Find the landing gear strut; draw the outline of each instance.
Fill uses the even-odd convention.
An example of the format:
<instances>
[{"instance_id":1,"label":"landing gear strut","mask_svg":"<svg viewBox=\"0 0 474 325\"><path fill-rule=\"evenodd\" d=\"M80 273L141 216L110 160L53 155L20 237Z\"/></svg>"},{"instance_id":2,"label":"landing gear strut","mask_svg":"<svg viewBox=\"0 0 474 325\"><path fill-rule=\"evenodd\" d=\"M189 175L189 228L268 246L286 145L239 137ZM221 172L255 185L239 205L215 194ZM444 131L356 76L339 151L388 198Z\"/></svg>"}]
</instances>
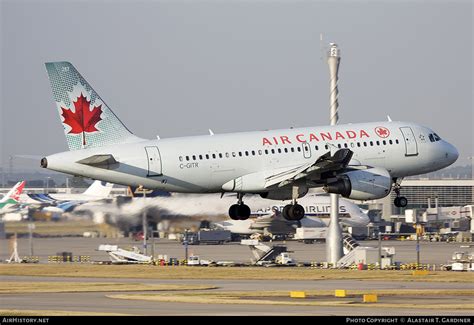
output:
<instances>
[{"instance_id":1,"label":"landing gear strut","mask_svg":"<svg viewBox=\"0 0 474 325\"><path fill-rule=\"evenodd\" d=\"M232 220L245 220L249 218L251 211L249 207L243 203L243 193L237 193L238 201L238 203L233 205L229 208L229 215Z\"/></svg>"},{"instance_id":2,"label":"landing gear strut","mask_svg":"<svg viewBox=\"0 0 474 325\"><path fill-rule=\"evenodd\" d=\"M298 196L298 187L294 186L293 189L293 193L292 204L286 205L283 209L282 214L285 219L289 221L299 221L304 217L305 213L303 206L299 205L296 200Z\"/></svg>"},{"instance_id":3,"label":"landing gear strut","mask_svg":"<svg viewBox=\"0 0 474 325\"><path fill-rule=\"evenodd\" d=\"M396 197L394 200L394 205L397 207L406 207L408 203L408 201L406 197L400 196L401 183L401 179L394 178L394 183L393 183L395 194L396 192Z\"/></svg>"}]
</instances>

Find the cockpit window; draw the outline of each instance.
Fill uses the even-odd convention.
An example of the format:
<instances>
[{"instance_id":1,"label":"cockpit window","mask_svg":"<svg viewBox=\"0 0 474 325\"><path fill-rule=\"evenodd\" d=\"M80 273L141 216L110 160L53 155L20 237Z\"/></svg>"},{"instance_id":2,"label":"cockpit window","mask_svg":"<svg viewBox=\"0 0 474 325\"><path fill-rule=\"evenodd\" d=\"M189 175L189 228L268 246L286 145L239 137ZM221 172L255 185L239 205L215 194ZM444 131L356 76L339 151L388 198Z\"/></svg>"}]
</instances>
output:
<instances>
[{"instance_id":1,"label":"cockpit window","mask_svg":"<svg viewBox=\"0 0 474 325\"><path fill-rule=\"evenodd\" d=\"M442 139L435 133L434 132L434 137L435 141L439 141Z\"/></svg>"},{"instance_id":2,"label":"cockpit window","mask_svg":"<svg viewBox=\"0 0 474 325\"><path fill-rule=\"evenodd\" d=\"M433 134L429 134L429 138L431 142L435 142L434 135Z\"/></svg>"}]
</instances>

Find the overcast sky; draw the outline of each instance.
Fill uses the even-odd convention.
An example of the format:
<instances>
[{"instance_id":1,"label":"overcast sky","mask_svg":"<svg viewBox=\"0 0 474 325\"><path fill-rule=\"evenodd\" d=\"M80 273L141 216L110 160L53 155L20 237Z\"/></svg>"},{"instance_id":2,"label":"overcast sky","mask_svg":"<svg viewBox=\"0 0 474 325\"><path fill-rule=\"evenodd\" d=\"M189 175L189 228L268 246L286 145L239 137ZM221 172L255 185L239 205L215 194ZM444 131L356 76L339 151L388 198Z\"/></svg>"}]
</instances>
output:
<instances>
[{"instance_id":1,"label":"overcast sky","mask_svg":"<svg viewBox=\"0 0 474 325\"><path fill-rule=\"evenodd\" d=\"M473 1L120 1L2 1L1 7L0 162L7 164L9 155L47 155L68 149L50 89L44 62L66 60L74 65L129 128L140 137L152 138L204 134L210 128L216 133L329 124L329 86L327 62L321 59L320 33L324 34L325 43L338 42L342 52L340 71L340 123L386 120L388 114L395 120L414 121L433 128L439 135L455 145L462 153L456 165L470 164L468 157L473 155ZM16 166L39 166L38 161L14 159Z\"/></svg>"}]
</instances>

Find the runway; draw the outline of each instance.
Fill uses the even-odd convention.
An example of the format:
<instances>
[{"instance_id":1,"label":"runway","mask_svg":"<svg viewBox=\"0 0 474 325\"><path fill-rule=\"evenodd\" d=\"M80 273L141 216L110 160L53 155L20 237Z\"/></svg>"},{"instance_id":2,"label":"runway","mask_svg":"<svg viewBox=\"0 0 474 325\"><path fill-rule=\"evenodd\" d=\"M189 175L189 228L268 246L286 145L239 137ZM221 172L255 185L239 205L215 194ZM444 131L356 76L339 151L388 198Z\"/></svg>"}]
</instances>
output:
<instances>
[{"instance_id":1,"label":"runway","mask_svg":"<svg viewBox=\"0 0 474 325\"><path fill-rule=\"evenodd\" d=\"M405 309L380 307L375 304L365 307L355 307L349 306L333 307L261 305L248 305L154 302L138 300L129 300L113 299L105 296L117 294L113 292L89 292L81 293L0 294L2 309L79 311L84 312L101 312L134 315L281 315L369 315L377 316L396 315L474 315L474 310L470 310L436 309L415 308ZM341 280L306 281L244 280L170 280L126 279L80 278L0 276L0 281L36 281L111 282L121 283L125 282L163 284L204 284L215 285L219 287L216 291L249 291L332 290L340 288L359 290L384 289L474 289L474 284L458 283L408 282L373 281ZM465 303L474 303L472 296L456 297L438 298L437 303L453 304L453 299ZM405 297L409 300L416 300L418 297ZM418 303L422 303L422 299L418 298ZM437 297L427 297L432 300Z\"/></svg>"},{"instance_id":2,"label":"runway","mask_svg":"<svg viewBox=\"0 0 474 325\"><path fill-rule=\"evenodd\" d=\"M55 276L55 264L51 264L47 266L52 272L47 277L27 275L0 275L0 283L19 282L46 282L83 283L89 282L122 284L126 283L199 285L213 285L219 288L205 291L194 291L190 294L195 296L197 292L205 297L212 297L213 291L218 296L225 293L245 292L250 295L259 294L265 296L257 299L276 300L276 304L248 303L237 297L237 303L220 303L214 299L206 303L189 302L134 300L116 299L107 296L135 294L159 295L164 292L89 292L35 293L0 293L0 310L32 310L73 311L87 313L105 313L135 315L325 315L379 316L396 315L402 316L415 315L454 315L474 315L474 295L452 295L457 290L469 290L474 293L474 282L451 282L425 281L421 278L396 281L389 278L385 279L359 280L357 270L351 271L351 279L337 279L331 278L319 280L291 279L291 269L285 269L286 279L269 279L257 280L233 278L215 279L173 279L174 273L163 279L133 273L134 268L143 272L157 270L153 268L136 268L132 265L112 268L110 272L131 272L124 278L86 276L82 277ZM134 242L127 238L110 239L100 238L34 238L35 255L40 256L40 264L47 264L47 256L62 251L70 251L75 255L90 255L92 260L108 261L108 256L103 252L95 251L100 244L117 244L123 247L140 246L142 242ZM393 290L397 292L413 289L421 291L440 290L439 294L412 294L393 296L381 295L377 304L361 304L361 295L351 298L352 302L342 305L278 305L277 303L288 301L292 303L317 302L321 300L333 302L335 297L313 298L295 301L288 298L290 291L332 291L337 289L371 291L369 290ZM189 254L197 254L206 259L249 262L251 257L248 247L234 243L223 245L189 246ZM442 264L447 262L455 251L470 249L464 245L455 243L437 243L423 242L421 246L422 263L431 263ZM325 256L325 245L320 243L308 245L296 242L287 242L288 248L297 261L323 261ZM411 263L416 261L415 243L411 241L384 241L382 246L393 246L396 250L396 261ZM159 239L155 243L155 254L163 254L181 259L184 257L184 246L177 242ZM8 241L1 240L0 259L9 258ZM19 242L20 256L27 255L28 245L27 239L21 238ZM282 296L269 298L264 294L276 291L284 292ZM378 241L363 241L360 245L375 247ZM237 268L218 268L227 274L227 270L239 273ZM469 306L457 310L458 305ZM99 266L99 270L106 270L105 266ZM393 307L404 303L405 307ZM167 292L172 296L178 292ZM57 265L65 267L69 263ZM183 266L175 270L185 270ZM0 274L4 266L0 265ZM201 271L207 273L207 267Z\"/></svg>"}]
</instances>

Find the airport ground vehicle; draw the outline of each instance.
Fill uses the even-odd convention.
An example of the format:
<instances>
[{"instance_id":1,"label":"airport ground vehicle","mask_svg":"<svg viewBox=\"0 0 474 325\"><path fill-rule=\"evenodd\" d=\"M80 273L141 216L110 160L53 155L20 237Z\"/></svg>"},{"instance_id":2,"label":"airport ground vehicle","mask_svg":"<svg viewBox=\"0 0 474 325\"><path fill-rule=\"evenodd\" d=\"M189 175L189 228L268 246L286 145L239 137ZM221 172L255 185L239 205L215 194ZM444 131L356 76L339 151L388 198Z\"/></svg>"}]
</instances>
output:
<instances>
[{"instance_id":1,"label":"airport ground vehicle","mask_svg":"<svg viewBox=\"0 0 474 325\"><path fill-rule=\"evenodd\" d=\"M293 238L295 240L301 241L307 244L310 244L316 241L324 241L326 237L327 227L315 228L307 228L301 227L296 229L296 232Z\"/></svg>"},{"instance_id":2,"label":"airport ground vehicle","mask_svg":"<svg viewBox=\"0 0 474 325\"><path fill-rule=\"evenodd\" d=\"M208 260L204 260L199 258L201 257L194 255L188 257L187 264L189 266L207 266L211 264L212 262Z\"/></svg>"},{"instance_id":3,"label":"airport ground vehicle","mask_svg":"<svg viewBox=\"0 0 474 325\"><path fill-rule=\"evenodd\" d=\"M222 244L231 241L231 232L227 230L201 230L197 232L186 232L183 241L187 241L187 245L211 244Z\"/></svg>"},{"instance_id":4,"label":"airport ground vehicle","mask_svg":"<svg viewBox=\"0 0 474 325\"><path fill-rule=\"evenodd\" d=\"M281 265L291 266L295 266L296 264L296 262L290 256L288 252L283 252L275 258L275 263Z\"/></svg>"}]
</instances>

